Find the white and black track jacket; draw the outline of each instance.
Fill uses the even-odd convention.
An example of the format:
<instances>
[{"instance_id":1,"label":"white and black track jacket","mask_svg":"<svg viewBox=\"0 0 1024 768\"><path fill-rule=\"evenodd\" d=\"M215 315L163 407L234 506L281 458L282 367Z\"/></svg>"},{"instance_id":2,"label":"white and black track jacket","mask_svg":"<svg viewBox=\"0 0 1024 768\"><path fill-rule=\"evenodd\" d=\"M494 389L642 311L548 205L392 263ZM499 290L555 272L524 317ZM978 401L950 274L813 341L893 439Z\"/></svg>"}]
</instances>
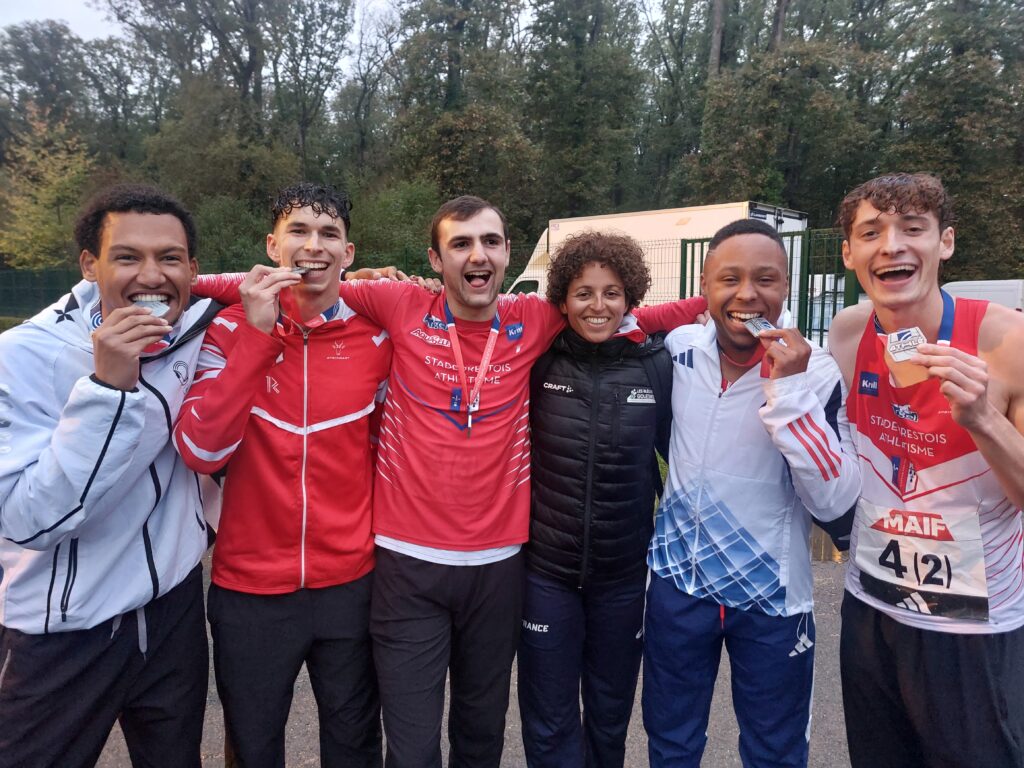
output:
<instances>
[{"instance_id":1,"label":"white and black track jacket","mask_svg":"<svg viewBox=\"0 0 1024 768\"><path fill-rule=\"evenodd\" d=\"M844 518L847 530L860 489L859 466L846 415L840 370L828 353L811 342L812 352L806 371L772 381L760 367L754 367L723 391L715 324L678 328L667 336L665 344L673 360L673 418L668 477L657 515L648 562L654 572L690 595L726 606L778 616L790 616L813 609L809 541L812 516L825 523ZM779 325L790 325L789 313L784 313Z\"/></svg>"},{"instance_id":2,"label":"white and black track jacket","mask_svg":"<svg viewBox=\"0 0 1024 768\"><path fill-rule=\"evenodd\" d=\"M208 300L196 301L179 318L165 348L143 358L137 389L127 393L96 382L91 333L97 322L97 285L82 281L66 296L25 323L0 335L0 625L32 634L85 629L142 606L179 584L198 563L208 543L197 476L184 466L170 440L172 424L194 374L204 329L219 307Z\"/></svg>"}]
</instances>

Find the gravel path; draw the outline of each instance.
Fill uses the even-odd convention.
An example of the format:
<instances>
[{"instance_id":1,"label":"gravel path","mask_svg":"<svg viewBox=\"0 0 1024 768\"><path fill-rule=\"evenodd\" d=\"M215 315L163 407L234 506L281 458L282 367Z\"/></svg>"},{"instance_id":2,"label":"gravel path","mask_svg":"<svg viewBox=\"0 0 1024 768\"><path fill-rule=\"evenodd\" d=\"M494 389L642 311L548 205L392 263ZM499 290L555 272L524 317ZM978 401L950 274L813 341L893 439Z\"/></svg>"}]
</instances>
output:
<instances>
[{"instance_id":1,"label":"gravel path","mask_svg":"<svg viewBox=\"0 0 1024 768\"><path fill-rule=\"evenodd\" d=\"M849 765L844 728L838 666L839 606L842 595L843 565L830 562L814 562L817 633L816 666L812 729L809 766L813 768L842 768ZM728 768L741 766L737 751L737 727L731 706L727 654L723 653L723 661L712 707L708 745L702 764L703 768ZM318 766L318 750L316 707L304 669L297 684L287 732L287 766ZM202 753L205 766L223 765L223 726L221 708L217 697L211 669L211 675ZM514 768L525 765L522 746L513 672L513 688L506 731L506 745L501 768ZM640 722L639 691L627 744L626 768L643 768L647 766L646 741ZM117 768L130 765L120 729L115 728L98 763L102 768Z\"/></svg>"}]
</instances>

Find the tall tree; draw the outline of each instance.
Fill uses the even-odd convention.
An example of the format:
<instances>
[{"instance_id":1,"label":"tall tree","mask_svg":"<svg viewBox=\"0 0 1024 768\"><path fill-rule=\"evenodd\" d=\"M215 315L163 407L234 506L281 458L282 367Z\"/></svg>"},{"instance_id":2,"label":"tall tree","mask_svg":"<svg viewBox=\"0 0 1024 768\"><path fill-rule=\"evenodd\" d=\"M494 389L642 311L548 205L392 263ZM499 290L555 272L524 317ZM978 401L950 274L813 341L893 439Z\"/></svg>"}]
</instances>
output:
<instances>
[{"instance_id":1,"label":"tall tree","mask_svg":"<svg viewBox=\"0 0 1024 768\"><path fill-rule=\"evenodd\" d=\"M542 202L551 217L589 214L619 207L626 201L625 182L633 168L633 116L637 107L641 75L634 55L639 39L639 23L635 6L627 0L535 0L532 33L537 42L529 59L527 115L529 134L541 150Z\"/></svg>"},{"instance_id":2,"label":"tall tree","mask_svg":"<svg viewBox=\"0 0 1024 768\"><path fill-rule=\"evenodd\" d=\"M17 143L10 151L0 188L5 213L3 226L0 230L0 251L11 266L25 268L44 268L73 265L76 256L72 235L74 218L86 188L93 165L83 141L73 134L65 123L44 120L38 111L29 105L26 114L26 130L17 137Z\"/></svg>"},{"instance_id":3,"label":"tall tree","mask_svg":"<svg viewBox=\"0 0 1024 768\"><path fill-rule=\"evenodd\" d=\"M350 0L292 0L285 7L282 18L270 28L269 35L277 123L296 126L296 140L303 176L309 178L315 170L307 147L310 130L323 114L328 92L335 87L339 71L339 65L346 52L346 40L352 26L352 8Z\"/></svg>"}]
</instances>

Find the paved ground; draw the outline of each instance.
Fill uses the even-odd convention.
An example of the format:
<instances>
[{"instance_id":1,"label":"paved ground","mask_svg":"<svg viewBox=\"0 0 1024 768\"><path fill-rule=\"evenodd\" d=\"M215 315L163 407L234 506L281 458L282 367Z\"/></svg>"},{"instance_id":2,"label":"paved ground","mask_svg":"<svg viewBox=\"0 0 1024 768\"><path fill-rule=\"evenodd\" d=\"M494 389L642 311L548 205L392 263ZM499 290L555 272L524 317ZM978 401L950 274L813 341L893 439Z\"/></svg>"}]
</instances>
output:
<instances>
[{"instance_id":1,"label":"paved ground","mask_svg":"<svg viewBox=\"0 0 1024 768\"><path fill-rule=\"evenodd\" d=\"M814 562L817 634L815 688L809 765L813 768L842 768L849 765L844 731L838 667L839 605L842 594L842 565L829 562ZM728 662L723 657L718 686L714 697L707 750L702 764L702 768L726 768L741 765L737 752L737 726L731 709ZM287 766L318 766L316 710L308 680L303 672L297 686L287 734ZM217 698L211 670L210 687L203 744L203 759L206 766L223 765L223 728L221 708ZM506 746L501 768L514 768L525 765L523 754L513 672L513 687L506 736ZM640 768L647 766L646 739L640 723L639 692L627 744L626 768ZM98 764L104 768L113 768L130 765L121 732L115 729Z\"/></svg>"}]
</instances>

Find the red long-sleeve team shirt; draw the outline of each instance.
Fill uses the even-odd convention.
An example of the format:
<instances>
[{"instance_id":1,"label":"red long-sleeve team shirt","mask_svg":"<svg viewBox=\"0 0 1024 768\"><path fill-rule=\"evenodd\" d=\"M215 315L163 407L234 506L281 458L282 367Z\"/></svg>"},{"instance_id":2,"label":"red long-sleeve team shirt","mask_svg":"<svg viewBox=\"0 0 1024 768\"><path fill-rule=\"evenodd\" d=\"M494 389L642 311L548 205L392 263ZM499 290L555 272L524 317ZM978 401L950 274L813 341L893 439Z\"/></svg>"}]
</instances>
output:
<instances>
[{"instance_id":1,"label":"red long-sleeve team shirt","mask_svg":"<svg viewBox=\"0 0 1024 768\"><path fill-rule=\"evenodd\" d=\"M374 565L371 514L373 463L371 436L377 403L391 363L391 344L385 332L340 302L305 330L283 317L271 335L249 326L241 304L223 310L207 330L194 381L175 426L174 442L188 467L206 475L227 467L221 516L211 578L220 587L255 594L289 593L303 587L324 587L350 582L370 571Z\"/></svg>"},{"instance_id":2,"label":"red long-sleeve team shirt","mask_svg":"<svg viewBox=\"0 0 1024 768\"><path fill-rule=\"evenodd\" d=\"M468 432L466 405L446 323L445 291L436 296L411 284L388 281L357 281L341 284L341 295L346 304L389 332L395 350L381 429L373 507L373 533L414 544L446 550L476 551L526 542L530 501L529 368L564 327L564 318L557 308L536 295L501 295L497 301L498 337L480 394L479 407ZM644 331L664 330L692 322L707 305L699 298L635 311ZM455 321L469 385L473 388L492 322Z\"/></svg>"}]
</instances>

